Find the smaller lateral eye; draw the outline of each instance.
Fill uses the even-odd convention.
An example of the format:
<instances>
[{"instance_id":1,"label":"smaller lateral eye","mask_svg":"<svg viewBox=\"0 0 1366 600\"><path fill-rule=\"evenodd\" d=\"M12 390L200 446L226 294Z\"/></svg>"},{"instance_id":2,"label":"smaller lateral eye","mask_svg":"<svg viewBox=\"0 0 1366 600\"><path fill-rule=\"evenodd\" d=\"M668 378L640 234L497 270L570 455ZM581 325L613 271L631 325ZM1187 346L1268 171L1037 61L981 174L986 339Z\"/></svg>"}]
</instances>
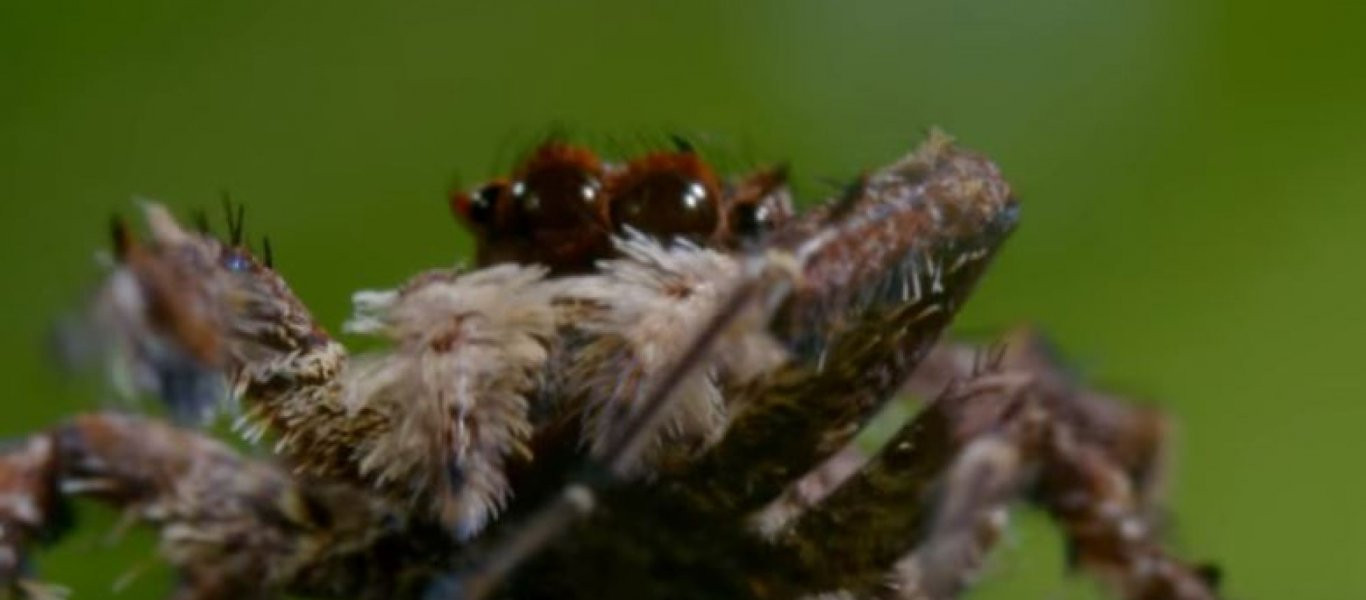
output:
<instances>
[{"instance_id":1,"label":"smaller lateral eye","mask_svg":"<svg viewBox=\"0 0 1366 600\"><path fill-rule=\"evenodd\" d=\"M452 211L467 224L473 226L487 226L491 224L499 201L505 189L505 185L500 183L490 183L476 190L472 193L464 192L459 192L453 195L450 202Z\"/></svg>"},{"instance_id":2,"label":"smaller lateral eye","mask_svg":"<svg viewBox=\"0 0 1366 600\"><path fill-rule=\"evenodd\" d=\"M478 192L477 196L481 204L491 208L496 202L501 192L502 186L498 184L489 184L482 187Z\"/></svg>"},{"instance_id":3,"label":"smaller lateral eye","mask_svg":"<svg viewBox=\"0 0 1366 600\"><path fill-rule=\"evenodd\" d=\"M773 227L774 217L772 209L766 205L751 203L737 204L732 211L732 220L735 233L742 237L749 238L755 238L767 232Z\"/></svg>"},{"instance_id":4,"label":"smaller lateral eye","mask_svg":"<svg viewBox=\"0 0 1366 600\"><path fill-rule=\"evenodd\" d=\"M790 192L786 184L787 176L785 167L780 166L761 170L744 178L735 183L727 199L729 206L726 234L730 243L748 243L758 240L791 218L794 211Z\"/></svg>"},{"instance_id":5,"label":"smaller lateral eye","mask_svg":"<svg viewBox=\"0 0 1366 600\"><path fill-rule=\"evenodd\" d=\"M232 272L240 273L250 271L252 267L252 262L246 255L239 251L231 250L223 255L222 260L223 267Z\"/></svg>"}]
</instances>

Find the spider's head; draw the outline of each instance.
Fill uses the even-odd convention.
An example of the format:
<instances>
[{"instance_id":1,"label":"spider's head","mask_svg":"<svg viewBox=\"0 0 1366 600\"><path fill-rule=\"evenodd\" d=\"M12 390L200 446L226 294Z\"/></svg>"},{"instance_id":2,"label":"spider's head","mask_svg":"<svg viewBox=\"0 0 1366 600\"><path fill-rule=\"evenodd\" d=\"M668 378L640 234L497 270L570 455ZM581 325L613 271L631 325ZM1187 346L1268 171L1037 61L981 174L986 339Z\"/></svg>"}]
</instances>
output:
<instances>
[{"instance_id":1,"label":"spider's head","mask_svg":"<svg viewBox=\"0 0 1366 600\"><path fill-rule=\"evenodd\" d=\"M602 201L604 167L597 157L587 149L554 141L542 144L510 177L495 179L472 190L453 192L450 200L452 211L478 238L478 260L481 265L512 262L544 264L557 272L581 272L591 269L594 262L609 251L608 232Z\"/></svg>"},{"instance_id":2,"label":"spider's head","mask_svg":"<svg viewBox=\"0 0 1366 600\"><path fill-rule=\"evenodd\" d=\"M723 182L695 150L680 139L671 150L649 153L622 164L605 163L585 148L556 141L543 142L509 177L494 179L473 189L453 192L449 200L452 212L477 238L479 264L532 263L546 265L555 274L592 272L598 261L614 254L610 237L635 232L664 241L679 237L700 244L734 248L759 238L792 216L793 210L784 167L765 169L733 182Z\"/></svg>"},{"instance_id":3,"label":"spider's head","mask_svg":"<svg viewBox=\"0 0 1366 600\"><path fill-rule=\"evenodd\" d=\"M230 219L227 239L216 238L203 226L197 231L184 229L162 206L148 203L143 210L148 234L140 239L123 220L113 221L113 267L97 294L83 328L85 344L109 359L123 392L159 395L180 418L202 418L224 395L224 376L233 377L243 366L272 356L288 354L327 339L272 267L268 241L260 258L243 243L240 208Z\"/></svg>"},{"instance_id":4,"label":"spider's head","mask_svg":"<svg viewBox=\"0 0 1366 600\"><path fill-rule=\"evenodd\" d=\"M651 153L628 163L622 172L613 177L608 188L610 219L619 232L628 228L661 238L685 238L700 242L710 239L722 225L722 193L718 179L710 167L688 147L677 151Z\"/></svg>"}]
</instances>

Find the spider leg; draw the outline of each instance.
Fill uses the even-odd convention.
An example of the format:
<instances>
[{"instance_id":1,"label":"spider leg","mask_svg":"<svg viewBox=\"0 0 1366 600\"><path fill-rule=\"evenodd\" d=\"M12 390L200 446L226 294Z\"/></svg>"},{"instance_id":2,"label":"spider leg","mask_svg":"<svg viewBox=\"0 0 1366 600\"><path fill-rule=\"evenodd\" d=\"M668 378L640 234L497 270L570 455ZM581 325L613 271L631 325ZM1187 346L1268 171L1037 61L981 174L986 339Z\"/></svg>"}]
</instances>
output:
<instances>
[{"instance_id":1,"label":"spider leg","mask_svg":"<svg viewBox=\"0 0 1366 600\"><path fill-rule=\"evenodd\" d=\"M553 313L542 291L544 268L505 265L468 273L440 269L421 273L399 289L358 293L350 331L378 336L390 343L386 350L354 357L319 325L282 277L243 246L182 228L163 207L147 205L148 240L139 241L120 223L115 229L118 259L90 311L90 346L109 355L137 391L159 396L176 412L203 416L226 396L242 412L235 427L253 443L270 434L275 452L296 472L322 480L368 486L421 517L437 520L459 538L471 538L502 510L511 493L502 469L507 461L524 458L531 430L526 399L545 360L544 340L553 334ZM240 210L229 229L241 231Z\"/></svg>"},{"instance_id":2,"label":"spider leg","mask_svg":"<svg viewBox=\"0 0 1366 600\"><path fill-rule=\"evenodd\" d=\"M357 573L363 562L346 559L366 552L396 527L390 508L356 488L327 483L298 481L274 463L245 459L215 439L153 420L112 413L91 413L27 439L22 446L0 456L0 558L9 557L0 567L0 587L27 585L20 570L22 553L28 546L55 533L67 498L88 496L160 528L160 551L182 576L175 598L204 600L221 598L272 597L286 590L333 595L364 595L366 581L385 591L397 588L398 574Z\"/></svg>"},{"instance_id":3,"label":"spider leg","mask_svg":"<svg viewBox=\"0 0 1366 600\"><path fill-rule=\"evenodd\" d=\"M973 442L963 449L962 455L944 476L944 492L939 504L938 513L928 527L927 541L894 564L882 595L910 600L926 600L955 597L966 588L1003 531L1008 519L1007 505L1018 491L1023 478L1021 453L1009 440L993 435Z\"/></svg>"},{"instance_id":4,"label":"spider leg","mask_svg":"<svg viewBox=\"0 0 1366 600\"><path fill-rule=\"evenodd\" d=\"M755 514L750 520L751 529L763 536L772 539L786 532L804 513L820 504L867 464L872 454L886 446L889 440L881 440L876 448L862 448L855 442L851 442L823 463L788 486L780 496ZM903 388L903 392L914 398L936 398L951 385L971 377L989 367L998 367L1004 358L1004 344L984 349L976 346L947 339L936 345L921 361ZM904 422L890 424L900 427Z\"/></svg>"},{"instance_id":5,"label":"spider leg","mask_svg":"<svg viewBox=\"0 0 1366 600\"><path fill-rule=\"evenodd\" d=\"M1162 546L1155 526L1140 494L1122 465L1103 447L1085 442L1069 428L1056 428L1045 444L1035 502L1047 509L1068 540L1074 565L1097 576L1122 597L1132 600L1211 600L1217 597L1218 571L1207 565L1190 564L1171 557Z\"/></svg>"},{"instance_id":6,"label":"spider leg","mask_svg":"<svg viewBox=\"0 0 1366 600\"><path fill-rule=\"evenodd\" d=\"M780 542L822 557L815 562L833 587L898 598L954 598L967 584L1003 528L1007 507L1015 497L1027 496L1052 514L1071 544L1076 566L1097 575L1125 598L1144 600L1163 598L1202 600L1217 597L1203 570L1169 557L1162 548L1151 520L1151 496L1148 491L1156 445L1151 411L1125 407L1100 394L1076 388L1055 364L1045 365L1032 343L1004 356L996 368L979 374L960 348L943 347L926 366L955 369L960 378L905 427L862 470L799 521ZM932 385L946 373L929 369L915 385ZM895 561L889 581L877 571Z\"/></svg>"},{"instance_id":7,"label":"spider leg","mask_svg":"<svg viewBox=\"0 0 1366 600\"><path fill-rule=\"evenodd\" d=\"M1009 490L1013 469L1004 468L1021 461L1011 459L1005 431L990 435L1006 414L1019 410L1020 403L1000 390L1020 385L1019 379L1011 380L994 374L946 389L914 418L903 426L865 466L774 540L777 545L794 548L798 555L806 557L816 589L841 589L864 592L881 588L887 567L912 550L931 529L934 516L943 512L934 508L936 492L949 489L944 481L968 481L980 494L966 497L973 502L996 497ZM954 476L954 463L960 455L983 458L978 464L995 467L989 474L1005 471L1010 477L994 479L971 473ZM956 528L950 538L952 551L935 555L953 559L967 556L972 532ZM960 501L949 523L956 525L970 522L976 512Z\"/></svg>"},{"instance_id":8,"label":"spider leg","mask_svg":"<svg viewBox=\"0 0 1366 600\"><path fill-rule=\"evenodd\" d=\"M27 579L28 563L25 553L26 548L48 536L57 528L58 514L56 482L57 456L51 439L44 436L37 436L18 443L0 455L0 597L27 597L24 588L32 583Z\"/></svg>"},{"instance_id":9,"label":"spider leg","mask_svg":"<svg viewBox=\"0 0 1366 600\"><path fill-rule=\"evenodd\" d=\"M769 503L749 518L749 524L756 534L767 539L774 539L789 529L792 524L808 511L818 506L830 495L866 465L870 457L857 443L851 442L805 475L788 486L779 497Z\"/></svg>"},{"instance_id":10,"label":"spider leg","mask_svg":"<svg viewBox=\"0 0 1366 600\"><path fill-rule=\"evenodd\" d=\"M937 510L919 546L896 564L885 597L926 599L954 597L968 584L1003 528L1006 510L1013 496L1025 493L1050 514L1066 536L1072 565L1097 577L1121 597L1132 600L1211 600L1219 596L1209 568L1173 559L1162 546L1141 486L1119 456L1087 434L1049 407L1051 399L1046 392L1020 409L1021 419L1033 422L1027 427L1006 427L1013 435L1003 437L994 432L970 443L960 454L943 481Z\"/></svg>"},{"instance_id":11,"label":"spider leg","mask_svg":"<svg viewBox=\"0 0 1366 600\"><path fill-rule=\"evenodd\" d=\"M1029 327L1009 332L1000 342L987 347L956 341L945 341L932 351L907 383L906 390L920 397L936 397L952 384L970 379L986 371L1009 371L1029 374L1037 383L1067 397L1068 401L1055 407L1087 442L1102 447L1127 474L1143 507L1156 517L1165 482L1170 422L1160 410L1102 390L1075 385L1076 378L1045 337Z\"/></svg>"}]
</instances>

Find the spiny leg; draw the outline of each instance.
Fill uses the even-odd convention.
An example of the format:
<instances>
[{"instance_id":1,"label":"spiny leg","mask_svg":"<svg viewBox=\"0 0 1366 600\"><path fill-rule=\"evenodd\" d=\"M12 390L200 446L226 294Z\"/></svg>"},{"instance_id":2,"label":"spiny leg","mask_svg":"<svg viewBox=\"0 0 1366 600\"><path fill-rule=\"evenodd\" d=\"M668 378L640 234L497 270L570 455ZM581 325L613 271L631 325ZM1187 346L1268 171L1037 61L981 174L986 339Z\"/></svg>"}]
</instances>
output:
<instances>
[{"instance_id":1,"label":"spiny leg","mask_svg":"<svg viewBox=\"0 0 1366 600\"><path fill-rule=\"evenodd\" d=\"M982 429L968 430L957 423L970 420L951 414L966 403L943 402L953 397L947 392L927 406L913 419L900 429L864 467L817 506L794 523L791 530L775 538L775 545L792 548L809 565L812 584L818 589L866 590L879 585L887 566L911 549L924 532L933 509L930 503L936 485L944 478L955 458ZM979 403L973 406L978 413L999 412L1005 408L997 403ZM983 427L993 425L994 419L978 419Z\"/></svg>"},{"instance_id":2,"label":"spiny leg","mask_svg":"<svg viewBox=\"0 0 1366 600\"><path fill-rule=\"evenodd\" d=\"M34 544L53 535L59 527L61 509L57 489L57 453L52 439L46 436L34 436L0 453L0 598L19 598L38 597L42 585L30 578L31 567L26 552Z\"/></svg>"},{"instance_id":3,"label":"spiny leg","mask_svg":"<svg viewBox=\"0 0 1366 600\"><path fill-rule=\"evenodd\" d=\"M395 344L393 350L353 360L314 320L279 275L240 244L240 215L234 221L230 242L182 228L162 207L147 205L148 240L140 242L121 221L114 226L116 263L94 301L84 342L116 362L134 384L132 391L158 395L187 417L199 417L224 397L225 383L247 413L237 424L252 441L270 431L289 471L278 469L282 487L304 481L324 489L350 489L361 505L388 500L398 521L439 521L434 533L386 545L387 555L405 555L417 565L439 564L451 554L451 534L473 536L501 507L509 494L501 464L509 456L521 458L530 427L524 393L545 357L544 339L550 336L553 321L548 296L541 294L542 269L506 266L465 274L448 270L422 273L397 291L359 294L355 331L385 335ZM219 582L207 587L260 586L261 578L239 568L196 572ZM355 567L332 572L344 591L368 582ZM261 561L270 557L246 551L233 558ZM166 460L149 449L138 459ZM168 443L160 448L168 457L176 454ZM142 448L137 439L129 435L130 449ZM310 563L309 573L325 569ZM118 475L98 481L122 481Z\"/></svg>"},{"instance_id":4,"label":"spiny leg","mask_svg":"<svg viewBox=\"0 0 1366 600\"><path fill-rule=\"evenodd\" d=\"M297 481L275 464L245 459L214 439L152 420L114 413L93 413L79 416L45 433L31 436L21 448L0 455L0 529L8 534L0 541L0 554L18 556L41 535L56 525L67 497L92 497L160 529L160 553L181 572L182 580L175 597L200 600L272 596L285 591L315 595L352 597L382 595L399 588L405 574L385 571L379 561L366 570L364 556L403 525L390 506L356 488L332 483ZM23 585L17 569L0 570L0 585Z\"/></svg>"},{"instance_id":5,"label":"spiny leg","mask_svg":"<svg viewBox=\"0 0 1366 600\"><path fill-rule=\"evenodd\" d=\"M1150 512L1157 511L1165 470L1165 441L1168 429L1166 418L1158 411L1094 389L1072 386L1072 374L1067 372L1046 340L1031 329L1018 329L992 345L984 346L953 340L941 341L925 358L902 390L913 397L935 399L951 388L990 371L1023 373L1056 389L1069 389L1075 401L1067 404L1068 419L1079 422L1078 429L1088 436L1090 442L1102 445L1128 473L1143 504ZM773 537L783 533L806 511L822 503L869 460L868 452L851 443L830 459L789 486L780 497L751 518L751 526L762 535ZM878 442L880 449L887 444L886 440Z\"/></svg>"},{"instance_id":6,"label":"spiny leg","mask_svg":"<svg viewBox=\"0 0 1366 600\"><path fill-rule=\"evenodd\" d=\"M821 504L826 498L864 467L870 458L869 451L861 447L857 440L850 443L793 483L789 484L779 497L770 502L747 519L749 528L756 534L766 539L773 539L785 532L805 513Z\"/></svg>"},{"instance_id":7,"label":"spiny leg","mask_svg":"<svg viewBox=\"0 0 1366 600\"><path fill-rule=\"evenodd\" d=\"M1066 401L1053 404L1050 408L1061 415L1058 420L1070 423L1085 442L1099 446L1124 470L1146 507L1160 499L1165 482L1167 441L1170 434L1168 419L1161 411L1144 403L1080 384L1077 377L1045 337L1033 329L1023 328L1009 333L996 343L986 347L950 340L935 348L907 384L907 390L922 397L935 397L954 384L963 382L991 371L1027 374L1032 385Z\"/></svg>"},{"instance_id":8,"label":"spiny leg","mask_svg":"<svg viewBox=\"0 0 1366 600\"><path fill-rule=\"evenodd\" d=\"M1072 543L1077 565L1101 576L1126 598L1214 598L1201 569L1167 557L1156 539L1156 527L1150 522L1152 494L1144 490L1153 482L1158 430L1151 411L1123 406L1102 395L1075 387L1035 339L1025 338L985 372L977 373L961 348L945 347L926 365L957 372L960 377L899 432L864 469L803 518L778 543L796 547L801 555L817 555L829 581L850 589L907 598L950 598L965 586L1000 532L1008 505L1016 496L1027 495L1053 513ZM891 583L885 587L881 568L895 560ZM947 374L932 370L921 375L923 386Z\"/></svg>"},{"instance_id":9,"label":"spiny leg","mask_svg":"<svg viewBox=\"0 0 1366 600\"><path fill-rule=\"evenodd\" d=\"M988 375L965 384L961 389L947 392L937 401L964 407L980 406L958 414L951 408L945 411L951 423L950 454L938 465L941 470L929 483L921 498L922 511L915 516L917 533L900 542L900 548L915 547L895 564L886 590L871 589L891 597L933 600L956 597L966 589L1004 529L1010 504L1024 491L1038 453L1037 440L1048 419L1022 378L1005 376L1001 382ZM961 425L978 420L970 429Z\"/></svg>"},{"instance_id":10,"label":"spiny leg","mask_svg":"<svg viewBox=\"0 0 1366 600\"><path fill-rule=\"evenodd\" d=\"M115 226L116 263L91 310L95 345L120 362L141 391L158 395L185 414L202 415L227 395L241 402L240 430L253 441L272 433L275 451L299 473L324 480L363 484L406 506L418 518L433 518L462 538L474 535L502 508L510 492L501 471L505 460L523 455L530 428L525 397L545 359L544 339L551 335L553 319L548 297L539 291L544 269L509 265L465 274L446 269L421 273L397 291L357 294L358 314L352 330L386 337L392 348L355 359L317 323L278 273L241 244L240 211L229 241L182 228L162 207L147 205L148 240L137 240L121 222Z\"/></svg>"},{"instance_id":11,"label":"spiny leg","mask_svg":"<svg viewBox=\"0 0 1366 600\"><path fill-rule=\"evenodd\" d=\"M1036 434L1019 434L1014 440L991 435L971 443L958 458L946 478L939 508L919 546L895 565L888 588L881 595L893 598L952 598L969 584L983 558L1000 535L1008 506L1014 494L1027 495L1051 514L1067 539L1070 564L1099 578L1119 596L1131 600L1211 600L1218 597L1216 572L1206 566L1187 563L1171 557L1161 544L1157 527L1151 522L1148 502L1138 494L1139 487L1118 459L1101 445L1083 440L1074 425L1059 421L1056 413L1035 413Z\"/></svg>"}]
</instances>

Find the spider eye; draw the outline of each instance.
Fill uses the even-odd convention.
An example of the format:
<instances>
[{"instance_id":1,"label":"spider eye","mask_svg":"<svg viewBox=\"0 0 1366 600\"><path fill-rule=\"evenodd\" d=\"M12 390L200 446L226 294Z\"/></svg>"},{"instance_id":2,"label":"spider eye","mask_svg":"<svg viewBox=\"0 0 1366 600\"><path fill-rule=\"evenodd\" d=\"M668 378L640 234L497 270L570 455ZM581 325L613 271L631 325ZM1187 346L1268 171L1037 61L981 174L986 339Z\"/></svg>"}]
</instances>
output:
<instances>
[{"instance_id":1,"label":"spider eye","mask_svg":"<svg viewBox=\"0 0 1366 600\"><path fill-rule=\"evenodd\" d=\"M755 173L738 182L728 195L727 218L727 234L733 243L738 242L743 243L756 240L778 228L793 215L791 195L786 183L787 177L785 167L780 166Z\"/></svg>"},{"instance_id":2,"label":"spider eye","mask_svg":"<svg viewBox=\"0 0 1366 600\"><path fill-rule=\"evenodd\" d=\"M585 157L571 156L547 155L530 165L511 189L518 222L528 231L565 230L587 230L597 219L600 191L602 186L597 165Z\"/></svg>"},{"instance_id":3,"label":"spider eye","mask_svg":"<svg viewBox=\"0 0 1366 600\"><path fill-rule=\"evenodd\" d=\"M496 202L502 190L502 186L497 184L489 184L481 188L478 192L477 197L481 206L488 207L492 207Z\"/></svg>"},{"instance_id":4,"label":"spider eye","mask_svg":"<svg viewBox=\"0 0 1366 600\"><path fill-rule=\"evenodd\" d=\"M491 224L496 207L505 187L499 183L490 183L471 193L461 192L455 194L451 199L451 207L453 212L469 225L477 227L487 226Z\"/></svg>"},{"instance_id":5,"label":"spider eye","mask_svg":"<svg viewBox=\"0 0 1366 600\"><path fill-rule=\"evenodd\" d=\"M662 237L680 236L701 238L713 235L719 223L718 195L713 183L687 169L668 167L637 173L612 194L611 213L617 228L630 227L651 235Z\"/></svg>"},{"instance_id":6,"label":"spider eye","mask_svg":"<svg viewBox=\"0 0 1366 600\"><path fill-rule=\"evenodd\" d=\"M732 220L736 234L745 238L755 238L771 230L775 222L773 211L770 207L761 204L747 203L734 206L732 213Z\"/></svg>"},{"instance_id":7,"label":"spider eye","mask_svg":"<svg viewBox=\"0 0 1366 600\"><path fill-rule=\"evenodd\" d=\"M223 267L232 272L239 273L250 271L253 262L243 253L234 250L228 252L223 256L222 261Z\"/></svg>"}]
</instances>

